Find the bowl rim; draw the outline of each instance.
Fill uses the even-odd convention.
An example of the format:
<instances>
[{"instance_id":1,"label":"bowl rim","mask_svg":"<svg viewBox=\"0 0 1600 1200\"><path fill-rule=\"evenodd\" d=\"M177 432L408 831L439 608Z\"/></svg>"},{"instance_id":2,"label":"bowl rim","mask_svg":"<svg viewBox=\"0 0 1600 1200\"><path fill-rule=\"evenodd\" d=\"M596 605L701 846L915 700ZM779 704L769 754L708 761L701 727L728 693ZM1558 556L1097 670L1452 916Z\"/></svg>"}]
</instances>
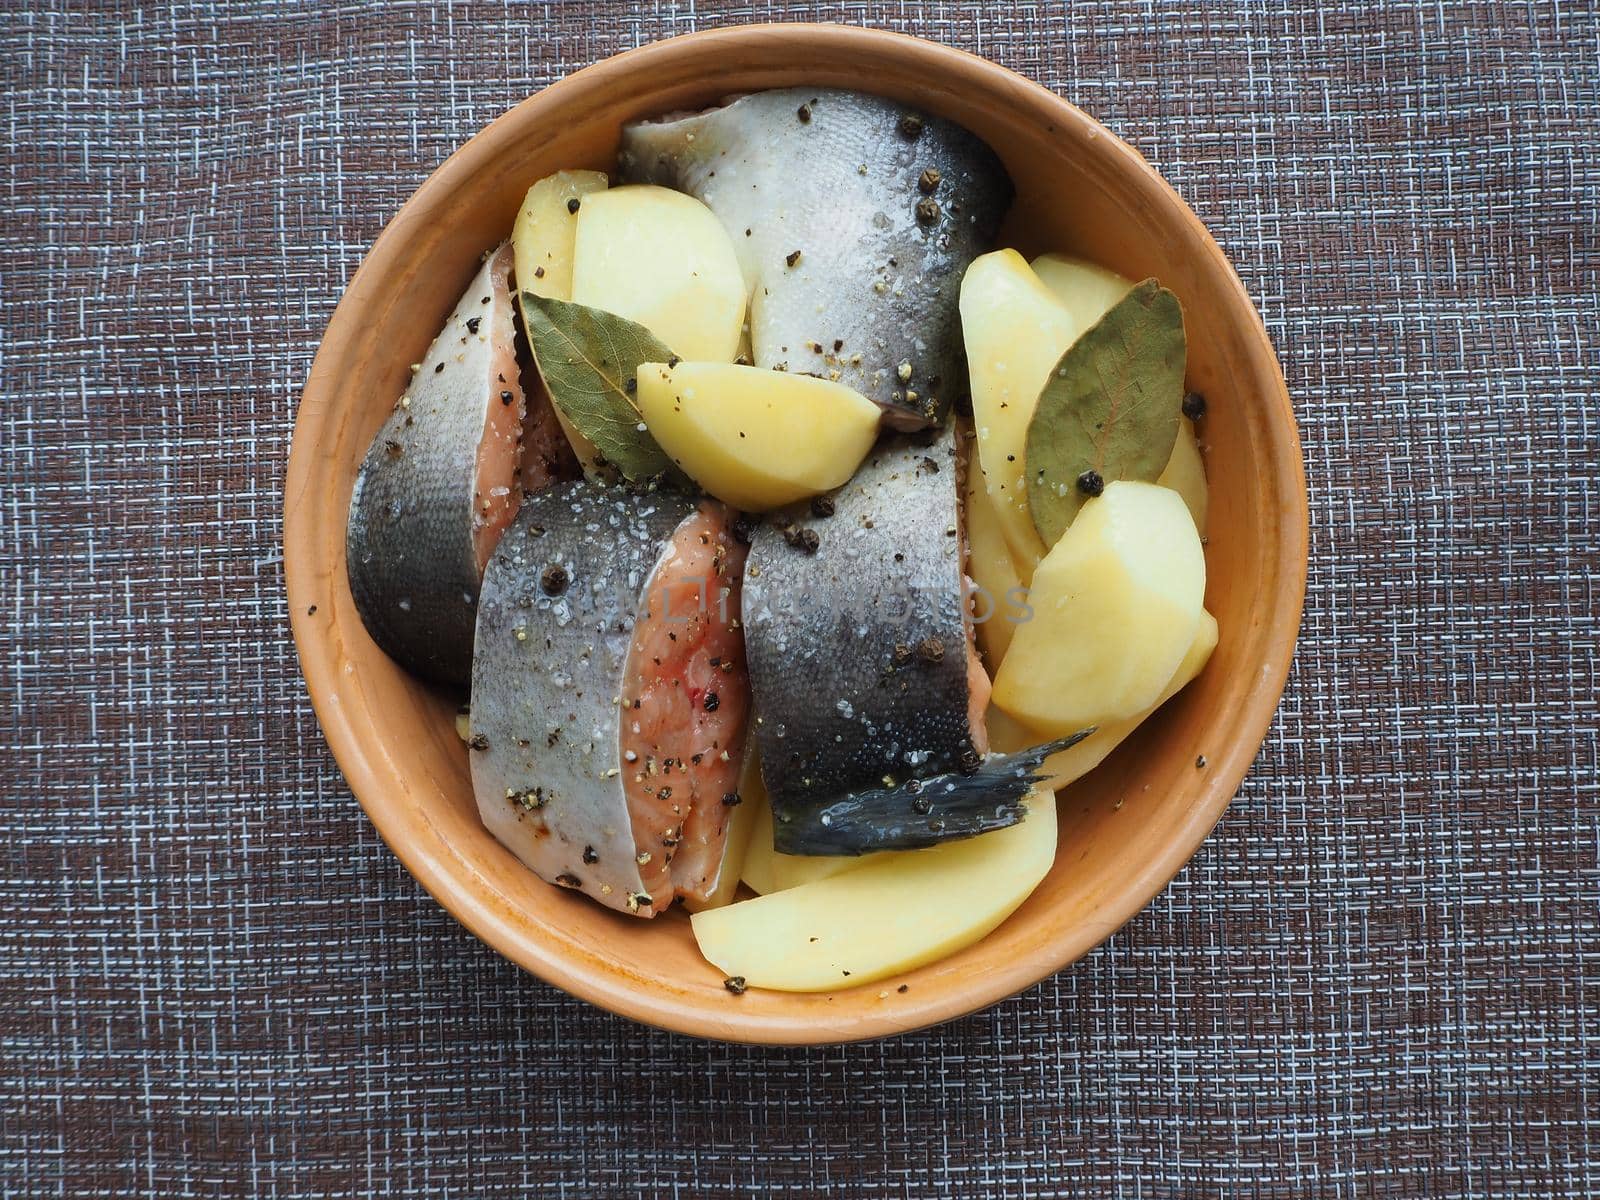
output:
<instances>
[{"instance_id":1,"label":"bowl rim","mask_svg":"<svg viewBox=\"0 0 1600 1200\"><path fill-rule=\"evenodd\" d=\"M721 27L652 42L585 66L521 101L464 142L411 194L381 231L346 287L327 325L297 407L284 488L284 569L292 633L313 710L346 781L386 844L423 888L476 937L517 965L573 996L640 1023L701 1038L772 1045L841 1043L903 1034L978 1011L1031 987L1084 956L1143 910L1181 872L1224 813L1264 742L1285 688L1303 611L1308 566L1309 504L1299 430L1275 351L1254 303L1215 239L1172 186L1135 149L1076 106L1033 80L966 51L893 31L830 24L776 23ZM1276 562L1282 572L1268 621L1274 653L1247 708L1234 714L1235 737L1213 763L1206 788L1177 830L1104 904L1105 921L1084 923L1037 955L1019 957L911 1006L889 1008L839 1024L743 1015L735 1005L713 1015L669 991L645 991L555 947L524 937L458 873L459 863L426 853L386 796L384 756L353 723L341 696L352 684L340 667L330 631L306 613L320 567L308 532L322 515L299 500L316 476L316 447L335 405L331 392L334 350L357 323L365 286L403 252L414 228L428 220L430 196L460 187L524 123L588 89L600 90L620 74L643 70L670 56L723 52L778 38L804 42L819 55L847 48L914 56L947 88L1024 89L1058 124L1098 139L1150 188L1158 201L1181 215L1252 319L1243 334L1272 367L1268 418L1293 473L1278 490L1291 507L1279 513Z\"/></svg>"}]
</instances>

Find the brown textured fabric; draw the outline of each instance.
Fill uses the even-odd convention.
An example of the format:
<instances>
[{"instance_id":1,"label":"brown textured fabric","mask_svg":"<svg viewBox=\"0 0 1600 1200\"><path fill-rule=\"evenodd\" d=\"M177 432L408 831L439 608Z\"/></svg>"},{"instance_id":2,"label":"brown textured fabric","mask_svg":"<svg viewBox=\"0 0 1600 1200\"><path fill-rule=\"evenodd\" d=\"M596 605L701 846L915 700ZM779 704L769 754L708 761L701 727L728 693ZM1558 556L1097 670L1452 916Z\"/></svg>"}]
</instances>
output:
<instances>
[{"instance_id":1,"label":"brown textured fabric","mask_svg":"<svg viewBox=\"0 0 1600 1200\"><path fill-rule=\"evenodd\" d=\"M1579 1197L1600 1194L1600 721L1597 711L1597 205L1600 201L1600 24L1594 4L1305 1L1274 4L697 3L502 5L425 0L329 5L22 0L0 24L5 210L0 238L0 639L9 722L0 757L0 1196L668 1196ZM524 976L465 934L400 869L349 796L308 708L285 625L278 500L297 393L340 289L387 217L452 148L528 92L617 49L719 22L809 17L889 26L970 48L1046 82L1132 140L1187 197L1230 252L1277 342L1301 418L1312 493L1312 571L1302 643L1280 717L1233 809L1188 869L1131 925L1079 965L995 1009L916 1036L842 1049L772 1051L697 1043L626 1024Z\"/></svg>"}]
</instances>

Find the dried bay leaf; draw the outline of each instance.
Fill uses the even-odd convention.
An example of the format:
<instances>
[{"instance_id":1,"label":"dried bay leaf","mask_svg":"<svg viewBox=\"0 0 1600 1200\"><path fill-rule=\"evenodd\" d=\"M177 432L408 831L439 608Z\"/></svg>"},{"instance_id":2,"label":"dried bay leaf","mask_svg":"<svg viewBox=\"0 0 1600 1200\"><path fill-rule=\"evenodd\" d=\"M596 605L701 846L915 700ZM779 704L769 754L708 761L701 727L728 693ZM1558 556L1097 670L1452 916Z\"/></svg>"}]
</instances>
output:
<instances>
[{"instance_id":1,"label":"dried bay leaf","mask_svg":"<svg viewBox=\"0 0 1600 1200\"><path fill-rule=\"evenodd\" d=\"M1025 452L1027 494L1034 525L1047 546L1055 545L1089 497L1077 484L1085 472L1095 472L1105 484L1124 479L1154 482L1169 461L1177 434L1183 394L1186 353L1182 308L1175 295L1152 278L1137 285L1064 352L1042 391L1026 435Z\"/></svg>"},{"instance_id":2,"label":"dried bay leaf","mask_svg":"<svg viewBox=\"0 0 1600 1200\"><path fill-rule=\"evenodd\" d=\"M553 402L577 430L593 444L603 460L630 482L642 485L662 478L680 482L683 477L646 428L631 396L640 363L670 361L676 356L643 326L615 314L523 290L522 305L530 345Z\"/></svg>"}]
</instances>

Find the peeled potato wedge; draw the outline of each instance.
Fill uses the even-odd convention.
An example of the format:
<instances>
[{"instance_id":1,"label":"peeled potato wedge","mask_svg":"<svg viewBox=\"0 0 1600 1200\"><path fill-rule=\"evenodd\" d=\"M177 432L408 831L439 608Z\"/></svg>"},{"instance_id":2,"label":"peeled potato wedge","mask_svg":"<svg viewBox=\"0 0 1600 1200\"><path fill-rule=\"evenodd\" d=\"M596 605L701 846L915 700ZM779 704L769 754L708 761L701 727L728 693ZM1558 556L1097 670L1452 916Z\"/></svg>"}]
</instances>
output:
<instances>
[{"instance_id":1,"label":"peeled potato wedge","mask_svg":"<svg viewBox=\"0 0 1600 1200\"><path fill-rule=\"evenodd\" d=\"M563 301L571 301L573 260L578 221L570 203L608 189L607 176L601 172L578 170L557 172L536 182L526 194L513 227L513 245L517 290ZM552 406L556 417L586 472L595 468L597 453L592 444L572 425L559 406Z\"/></svg>"},{"instance_id":2,"label":"peeled potato wedge","mask_svg":"<svg viewBox=\"0 0 1600 1200\"><path fill-rule=\"evenodd\" d=\"M963 278L959 306L969 369L979 463L985 487L1006 540L1021 568L1029 571L1047 550L1033 525L1026 492L1024 453L1027 430L1040 392L1060 357L1082 331L1072 314L1037 277L1022 256L1013 250L1001 250L975 258Z\"/></svg>"},{"instance_id":3,"label":"peeled potato wedge","mask_svg":"<svg viewBox=\"0 0 1600 1200\"><path fill-rule=\"evenodd\" d=\"M1169 462L1156 482L1161 486L1168 487L1182 496L1192 516L1199 534L1203 537L1206 532L1209 493L1203 462L1198 446L1192 421L1185 417L1180 419L1178 435Z\"/></svg>"},{"instance_id":4,"label":"peeled potato wedge","mask_svg":"<svg viewBox=\"0 0 1600 1200\"><path fill-rule=\"evenodd\" d=\"M1196 637L1203 608L1206 564L1195 525L1179 494L1148 482L1116 481L1084 505L1068 531L1036 568L1029 600L1034 617L1018 626L1009 652L995 679L992 703L1025 724L1050 736L1062 736L1100 721L1132 718L1152 707Z\"/></svg>"},{"instance_id":5,"label":"peeled potato wedge","mask_svg":"<svg viewBox=\"0 0 1600 1200\"><path fill-rule=\"evenodd\" d=\"M742 976L748 985L786 991L819 992L861 986L946 956L986 936L1021 904L1049 871L1056 849L1056 815L1053 795L1035 790L1026 801L1027 816L1016 826L923 850L889 853L858 869L692 916L692 927L703 956L727 976Z\"/></svg>"},{"instance_id":6,"label":"peeled potato wedge","mask_svg":"<svg viewBox=\"0 0 1600 1200\"><path fill-rule=\"evenodd\" d=\"M966 481L964 516L968 547L967 572L977 590L973 603L974 628L991 676L1003 660L1024 610L1018 603L1025 598L1024 585L976 463L969 463Z\"/></svg>"},{"instance_id":7,"label":"peeled potato wedge","mask_svg":"<svg viewBox=\"0 0 1600 1200\"><path fill-rule=\"evenodd\" d=\"M735 507L749 511L764 511L835 488L847 481L872 447L879 429L880 409L861 394L841 384L806 376L722 363L682 362L675 365L643 364L637 372L637 403L648 429L665 452L709 493Z\"/></svg>"},{"instance_id":8,"label":"peeled potato wedge","mask_svg":"<svg viewBox=\"0 0 1600 1200\"><path fill-rule=\"evenodd\" d=\"M1131 290L1133 282L1106 268L1082 259L1052 253L1036 257L1029 266L1059 303L1070 312L1081 333L1091 327Z\"/></svg>"},{"instance_id":9,"label":"peeled potato wedge","mask_svg":"<svg viewBox=\"0 0 1600 1200\"><path fill-rule=\"evenodd\" d=\"M747 754L739 785L740 804L733 808L716 885L704 899L685 894L683 901L685 908L692 913L721 907L733 902L751 851L762 814L767 816L766 844L770 845L770 815L756 754Z\"/></svg>"},{"instance_id":10,"label":"peeled potato wedge","mask_svg":"<svg viewBox=\"0 0 1600 1200\"><path fill-rule=\"evenodd\" d=\"M1086 261L1055 254L1040 255L1031 265L1013 250L1002 250L974 259L963 280L960 309L969 365L980 464L988 494L1020 572L1025 578L1047 549L1035 530L1028 504L1024 474L1026 433L1041 391L1062 354L1132 288L1131 282L1114 272Z\"/></svg>"},{"instance_id":11,"label":"peeled potato wedge","mask_svg":"<svg viewBox=\"0 0 1600 1200\"><path fill-rule=\"evenodd\" d=\"M749 847L743 862L743 881L760 896L797 887L861 867L886 856L880 853L852 857L830 856L798 856L779 853L773 847L772 815L763 790L760 797L760 806L754 811Z\"/></svg>"},{"instance_id":12,"label":"peeled potato wedge","mask_svg":"<svg viewBox=\"0 0 1600 1200\"><path fill-rule=\"evenodd\" d=\"M1134 717L1119 720L1101 719L1093 722L1097 731L1078 744L1045 760L1041 770L1043 778L1039 788L1055 791L1074 782L1096 767L1140 724L1157 709L1196 677L1204 668L1217 644L1219 627L1210 613L1203 613L1196 635L1174 674L1150 708ZM1010 753L1038 745L1045 737L1029 729L997 708L990 707L986 720L991 745L995 750Z\"/></svg>"},{"instance_id":13,"label":"peeled potato wedge","mask_svg":"<svg viewBox=\"0 0 1600 1200\"><path fill-rule=\"evenodd\" d=\"M783 889L777 881L773 863L778 854L772 849L773 827L771 811L763 795L763 803L756 813L750 848L746 856L742 870L742 881L759 895L765 895Z\"/></svg>"},{"instance_id":14,"label":"peeled potato wedge","mask_svg":"<svg viewBox=\"0 0 1600 1200\"><path fill-rule=\"evenodd\" d=\"M557 172L536 182L527 192L514 223L512 238L518 289L564 301L571 299L574 249L579 217L570 207L572 201L583 202L585 198L608 189L607 177L603 172L578 170Z\"/></svg>"},{"instance_id":15,"label":"peeled potato wedge","mask_svg":"<svg viewBox=\"0 0 1600 1200\"><path fill-rule=\"evenodd\" d=\"M572 301L623 316L645 326L676 355L688 359L729 363L738 351L746 309L746 288L732 242L719 220L703 203L685 194L653 185L630 185L585 197L579 210L572 279Z\"/></svg>"}]
</instances>

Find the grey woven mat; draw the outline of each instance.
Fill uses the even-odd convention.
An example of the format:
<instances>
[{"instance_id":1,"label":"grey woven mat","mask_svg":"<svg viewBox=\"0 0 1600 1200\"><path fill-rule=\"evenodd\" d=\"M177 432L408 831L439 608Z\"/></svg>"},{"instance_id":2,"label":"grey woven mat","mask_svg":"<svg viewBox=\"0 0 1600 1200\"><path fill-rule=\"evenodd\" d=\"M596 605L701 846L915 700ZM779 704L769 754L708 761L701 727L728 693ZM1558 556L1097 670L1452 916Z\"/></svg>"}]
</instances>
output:
<instances>
[{"instance_id":1,"label":"grey woven mat","mask_svg":"<svg viewBox=\"0 0 1600 1200\"><path fill-rule=\"evenodd\" d=\"M0 749L0 1196L617 1196L1576 1197L1600 1194L1600 731L1597 680L1600 17L1592 3L1096 3L568 4L73 4L26 0L0 21L4 211L0 235L0 636L8 722ZM1216 232L1264 313L1301 416L1312 495L1312 574L1300 654L1276 725L1233 809L1188 869L1140 918L1080 964L998 1008L917 1036L839 1049L771 1051L696 1043L626 1024L522 975L464 933L401 870L350 797L311 716L285 626L278 501L298 389L341 287L388 216L451 149L528 92L615 50L719 22L812 16L889 26L975 50L1043 81L1106 121L1154 161Z\"/></svg>"}]
</instances>

